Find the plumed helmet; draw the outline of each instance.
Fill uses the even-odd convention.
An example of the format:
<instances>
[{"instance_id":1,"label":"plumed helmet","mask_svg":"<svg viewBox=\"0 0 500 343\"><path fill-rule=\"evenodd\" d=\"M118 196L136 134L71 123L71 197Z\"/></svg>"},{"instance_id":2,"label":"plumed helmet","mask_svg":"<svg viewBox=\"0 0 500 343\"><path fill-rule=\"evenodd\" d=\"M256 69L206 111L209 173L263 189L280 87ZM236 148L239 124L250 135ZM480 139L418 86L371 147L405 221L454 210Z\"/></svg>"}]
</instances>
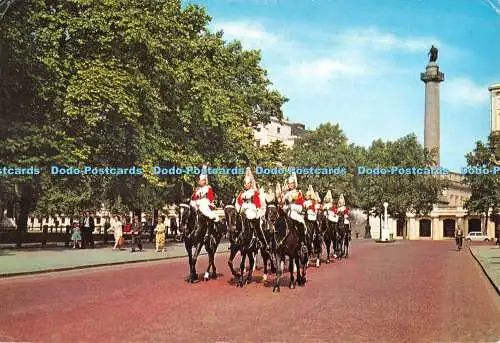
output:
<instances>
[{"instance_id":1,"label":"plumed helmet","mask_svg":"<svg viewBox=\"0 0 500 343\"><path fill-rule=\"evenodd\" d=\"M305 195L306 199L315 200L316 200L316 195L311 184L310 186L309 184L308 189Z\"/></svg>"},{"instance_id":2,"label":"plumed helmet","mask_svg":"<svg viewBox=\"0 0 500 343\"><path fill-rule=\"evenodd\" d=\"M338 204L339 207L341 207L345 206L345 202L344 195L341 193L339 197Z\"/></svg>"},{"instance_id":3,"label":"plumed helmet","mask_svg":"<svg viewBox=\"0 0 500 343\"><path fill-rule=\"evenodd\" d=\"M208 178L207 171L208 173L207 168L208 168L207 165L203 165L202 170L199 176L199 180L205 180L208 185Z\"/></svg>"},{"instance_id":4,"label":"plumed helmet","mask_svg":"<svg viewBox=\"0 0 500 343\"><path fill-rule=\"evenodd\" d=\"M289 183L294 183L297 187L298 185L297 178L295 173L292 173L288 179L288 183L291 184Z\"/></svg>"},{"instance_id":5,"label":"plumed helmet","mask_svg":"<svg viewBox=\"0 0 500 343\"><path fill-rule=\"evenodd\" d=\"M332 193L331 190L328 190L327 195L326 193L324 200L323 198L324 203L332 203L333 201Z\"/></svg>"},{"instance_id":6,"label":"plumed helmet","mask_svg":"<svg viewBox=\"0 0 500 343\"><path fill-rule=\"evenodd\" d=\"M316 193L315 191L316 201L321 202L321 199L317 191Z\"/></svg>"},{"instance_id":7,"label":"plumed helmet","mask_svg":"<svg viewBox=\"0 0 500 343\"><path fill-rule=\"evenodd\" d=\"M251 187L254 189L256 189L256 183L250 168L248 167L247 167L245 172L244 185L251 184Z\"/></svg>"}]
</instances>

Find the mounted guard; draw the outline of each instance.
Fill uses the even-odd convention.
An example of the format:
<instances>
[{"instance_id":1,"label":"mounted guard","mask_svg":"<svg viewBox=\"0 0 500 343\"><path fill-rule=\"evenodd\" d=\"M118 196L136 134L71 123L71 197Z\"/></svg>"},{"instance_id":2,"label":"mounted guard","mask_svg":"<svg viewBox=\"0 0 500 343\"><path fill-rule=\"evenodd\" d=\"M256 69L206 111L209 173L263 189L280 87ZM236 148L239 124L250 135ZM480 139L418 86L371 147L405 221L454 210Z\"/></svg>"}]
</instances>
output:
<instances>
[{"instance_id":1,"label":"mounted guard","mask_svg":"<svg viewBox=\"0 0 500 343\"><path fill-rule=\"evenodd\" d=\"M340 194L338 204L338 208L337 213L339 214L343 214L345 218L344 223L345 224L349 224L348 216L349 214L349 210L347 206L346 208L345 201L343 194Z\"/></svg>"},{"instance_id":2,"label":"mounted guard","mask_svg":"<svg viewBox=\"0 0 500 343\"><path fill-rule=\"evenodd\" d=\"M193 193L192 198L190 202L190 206L196 210L198 210L205 216L213 221L213 223L217 223L220 221L219 217L212 211L215 207L214 202L215 194L212 188L208 183L208 176L206 173L206 166L203 166L202 172L200 174L198 182L198 186ZM205 238L208 238L210 232L214 225L210 225L206 233Z\"/></svg>"},{"instance_id":3,"label":"mounted guard","mask_svg":"<svg viewBox=\"0 0 500 343\"><path fill-rule=\"evenodd\" d=\"M336 204L334 203L331 190L328 190L327 194L325 195L324 202L322 207L324 216L324 231L323 238L325 245L327 253L326 263L330 263L330 257L331 249L333 246L333 257L337 259L338 245L339 240L338 237L338 223L339 219Z\"/></svg>"},{"instance_id":4,"label":"mounted guard","mask_svg":"<svg viewBox=\"0 0 500 343\"><path fill-rule=\"evenodd\" d=\"M325 214L328 220L334 223L338 223L338 213L336 204L334 204L332 195L331 190L328 190L328 191L324 199L323 207L323 211L325 211Z\"/></svg>"},{"instance_id":5,"label":"mounted guard","mask_svg":"<svg viewBox=\"0 0 500 343\"><path fill-rule=\"evenodd\" d=\"M288 179L288 189L283 196L285 204L283 208L288 214L291 219L305 225L303 214L302 216L304 201L304 199L301 191L297 189L297 178L294 172Z\"/></svg>"},{"instance_id":6,"label":"mounted guard","mask_svg":"<svg viewBox=\"0 0 500 343\"><path fill-rule=\"evenodd\" d=\"M317 194L310 184L305 196L304 207L306 210L306 222L308 229L306 237L308 241L308 247L310 255L316 255L316 267L320 267L320 260L322 241L322 237L319 226L318 214L321 210L320 211L320 206L317 202Z\"/></svg>"},{"instance_id":7,"label":"mounted guard","mask_svg":"<svg viewBox=\"0 0 500 343\"><path fill-rule=\"evenodd\" d=\"M349 244L351 237L351 229L348 217L349 211L345 204L344 195L341 193L339 197L338 205L339 223L339 231L341 238L340 245L341 249L341 253L340 257L348 258Z\"/></svg>"},{"instance_id":8,"label":"mounted guard","mask_svg":"<svg viewBox=\"0 0 500 343\"><path fill-rule=\"evenodd\" d=\"M235 206L238 213L244 214L247 219L255 219L259 217L261 206L260 196L258 191L256 189L256 184L253 176L251 172L250 168L247 168L244 180L244 190L238 195Z\"/></svg>"},{"instance_id":9,"label":"mounted guard","mask_svg":"<svg viewBox=\"0 0 500 343\"><path fill-rule=\"evenodd\" d=\"M308 221L316 221L317 219L317 213L319 209L320 206L317 202L317 193L314 192L313 188L310 184L309 186L305 196L304 207L306 211Z\"/></svg>"}]
</instances>

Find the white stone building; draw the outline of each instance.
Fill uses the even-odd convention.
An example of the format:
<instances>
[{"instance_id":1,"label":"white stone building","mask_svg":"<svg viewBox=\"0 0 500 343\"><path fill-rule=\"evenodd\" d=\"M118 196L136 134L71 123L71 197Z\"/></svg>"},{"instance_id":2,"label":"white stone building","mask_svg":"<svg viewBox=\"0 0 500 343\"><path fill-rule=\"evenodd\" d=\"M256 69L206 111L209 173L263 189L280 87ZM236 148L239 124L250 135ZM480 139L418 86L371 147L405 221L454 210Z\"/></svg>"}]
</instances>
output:
<instances>
[{"instance_id":1,"label":"white stone building","mask_svg":"<svg viewBox=\"0 0 500 343\"><path fill-rule=\"evenodd\" d=\"M273 141L278 140L282 141L285 145L289 147L293 147L295 141L302 133L305 129L305 125L300 123L296 123L286 120L279 120L275 118L271 118L271 122L267 125L259 124L257 128L254 131L256 141L259 146L263 145L267 145Z\"/></svg>"},{"instance_id":2,"label":"white stone building","mask_svg":"<svg viewBox=\"0 0 500 343\"><path fill-rule=\"evenodd\" d=\"M407 214L406 222L402 221L398 221L392 218L388 219L389 232L397 239L426 239L439 240L449 238L453 238L456 226L461 225L465 234L475 231L480 231L487 234L491 239L495 237L495 231L494 222L490 220L486 221L486 214L468 214L466 209L463 207L465 202L471 195L470 191L466 185L462 184L463 176L455 173L451 173L445 177L450 181L450 187L444 192L441 203L434 205L433 211L427 216L416 216L412 214ZM500 84L495 84L489 87L491 98L491 133L496 132L500 133ZM376 218L370 217L371 234L373 238L380 239L380 219ZM359 233L363 235L364 231Z\"/></svg>"}]
</instances>

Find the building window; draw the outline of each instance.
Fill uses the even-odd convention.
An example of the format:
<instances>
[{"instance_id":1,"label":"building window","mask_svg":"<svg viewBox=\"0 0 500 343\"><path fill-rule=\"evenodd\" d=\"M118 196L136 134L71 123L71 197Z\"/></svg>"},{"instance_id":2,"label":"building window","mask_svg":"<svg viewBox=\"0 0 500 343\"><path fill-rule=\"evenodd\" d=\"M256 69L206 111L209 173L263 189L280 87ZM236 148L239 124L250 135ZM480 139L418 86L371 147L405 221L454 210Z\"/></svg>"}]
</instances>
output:
<instances>
[{"instance_id":1,"label":"building window","mask_svg":"<svg viewBox=\"0 0 500 343\"><path fill-rule=\"evenodd\" d=\"M280 134L280 129L282 128L278 127L277 128L277 134Z\"/></svg>"}]
</instances>

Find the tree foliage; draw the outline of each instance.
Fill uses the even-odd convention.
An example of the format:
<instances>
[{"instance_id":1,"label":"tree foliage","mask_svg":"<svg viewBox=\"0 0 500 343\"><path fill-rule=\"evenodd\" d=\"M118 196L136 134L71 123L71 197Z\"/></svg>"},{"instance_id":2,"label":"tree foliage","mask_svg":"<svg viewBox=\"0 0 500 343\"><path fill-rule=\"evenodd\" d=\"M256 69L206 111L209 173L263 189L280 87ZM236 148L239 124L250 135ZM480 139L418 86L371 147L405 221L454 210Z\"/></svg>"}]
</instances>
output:
<instances>
[{"instance_id":1,"label":"tree foliage","mask_svg":"<svg viewBox=\"0 0 500 343\"><path fill-rule=\"evenodd\" d=\"M83 0L36 0L17 3L0 24L0 37L3 81L0 93L5 95L0 118L0 134L7 142L0 147L0 160L7 165L32 165L48 167L53 164L81 167L88 165L95 167L115 166L119 167L142 166L145 170L154 165L201 166L205 161L218 166L248 163L257 159L251 127L258 122L268 122L271 116L282 117L281 106L287 99L269 88L271 83L262 67L259 52L244 50L239 42L225 42L222 32L210 32L207 27L211 19L201 7L190 5L183 7L180 0L111 0L105 1ZM170 193L164 189L174 182L194 182L194 176L160 177L145 172L142 176L94 177L83 178L52 176L29 182L38 184L41 209L50 212L70 211L77 208L94 206L98 203L120 201L131 208L155 207ZM222 188L228 182L222 177L219 183Z\"/></svg>"}]
</instances>

